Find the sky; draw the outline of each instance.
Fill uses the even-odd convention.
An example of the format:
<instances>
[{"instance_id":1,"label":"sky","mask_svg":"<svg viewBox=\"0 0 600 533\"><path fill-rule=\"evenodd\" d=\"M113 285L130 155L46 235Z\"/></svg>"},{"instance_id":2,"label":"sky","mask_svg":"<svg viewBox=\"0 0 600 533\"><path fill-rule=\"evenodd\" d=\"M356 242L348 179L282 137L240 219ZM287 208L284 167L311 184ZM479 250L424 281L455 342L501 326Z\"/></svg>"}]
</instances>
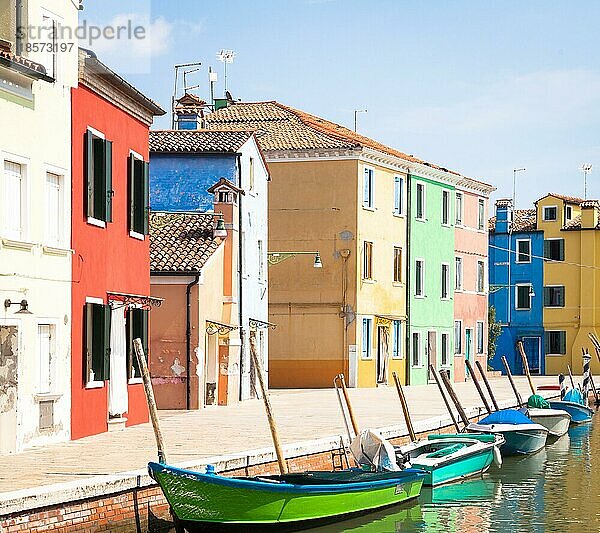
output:
<instances>
[{"instance_id":1,"label":"sky","mask_svg":"<svg viewBox=\"0 0 600 533\"><path fill-rule=\"evenodd\" d=\"M195 94L209 99L208 66L218 71L217 95L223 95L223 65L215 57L220 49L234 49L237 57L228 68L228 88L234 98L246 101L274 100L353 128L354 109L368 110L358 115L358 131L392 147L498 187L492 198L512 197L513 168L527 168L517 176L517 208L525 208L548 192L583 196L583 162L594 165L588 179L588 198L600 198L600 38L597 33L600 3L593 0L496 1L316 0L209 0L85 0L80 22L97 25L120 24L130 20L146 29L145 40L97 40L90 46L102 60L169 111L174 82L174 64L202 62L201 71L188 75L188 85L200 85ZM154 128L170 128L170 116L157 119Z\"/></svg>"}]
</instances>

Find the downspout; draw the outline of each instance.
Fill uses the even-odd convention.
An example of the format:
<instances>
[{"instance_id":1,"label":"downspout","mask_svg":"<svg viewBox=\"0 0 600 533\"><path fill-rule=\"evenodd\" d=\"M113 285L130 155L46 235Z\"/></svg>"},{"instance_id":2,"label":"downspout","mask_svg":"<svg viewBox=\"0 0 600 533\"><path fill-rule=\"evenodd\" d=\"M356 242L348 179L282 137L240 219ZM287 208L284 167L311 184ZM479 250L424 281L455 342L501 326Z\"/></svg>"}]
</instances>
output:
<instances>
[{"instance_id":1,"label":"downspout","mask_svg":"<svg viewBox=\"0 0 600 533\"><path fill-rule=\"evenodd\" d=\"M190 369L192 357L191 352L191 289L199 283L200 274L196 273L193 280L186 287L186 409L190 411L191 399L191 376Z\"/></svg>"},{"instance_id":2,"label":"downspout","mask_svg":"<svg viewBox=\"0 0 600 533\"><path fill-rule=\"evenodd\" d=\"M238 306L239 322L240 344L240 365L239 388L239 401L243 400L242 388L244 368L244 358L245 332L243 318L243 294L242 271L242 260L243 256L242 243L242 202L243 194L238 194L238 282ZM243 191L242 184L242 175L241 154L237 153L238 188Z\"/></svg>"},{"instance_id":3,"label":"downspout","mask_svg":"<svg viewBox=\"0 0 600 533\"><path fill-rule=\"evenodd\" d=\"M410 385L411 334L409 326L410 322L411 294L411 248L410 241L412 201L411 195L412 183L410 168L407 173L406 228L406 255L407 259L406 264L406 294L405 298L406 304L406 351L406 355L405 359L406 363L406 384Z\"/></svg>"}]
</instances>

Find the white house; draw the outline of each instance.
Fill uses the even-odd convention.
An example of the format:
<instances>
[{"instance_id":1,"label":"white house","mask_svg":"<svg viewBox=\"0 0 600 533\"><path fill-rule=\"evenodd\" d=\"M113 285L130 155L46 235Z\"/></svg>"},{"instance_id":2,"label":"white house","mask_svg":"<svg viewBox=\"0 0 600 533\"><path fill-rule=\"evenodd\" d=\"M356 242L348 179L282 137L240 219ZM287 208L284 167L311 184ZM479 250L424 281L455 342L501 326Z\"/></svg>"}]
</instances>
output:
<instances>
[{"instance_id":1,"label":"white house","mask_svg":"<svg viewBox=\"0 0 600 533\"><path fill-rule=\"evenodd\" d=\"M29 447L70 439L70 347L72 254L70 248L71 134L71 90L77 83L77 44L59 40L53 29L63 26L76 27L78 17L77 3L70 0L0 0L0 454L17 452ZM40 43L45 44L43 52L33 52ZM32 27L32 32L16 30L25 26Z\"/></svg>"}]
</instances>

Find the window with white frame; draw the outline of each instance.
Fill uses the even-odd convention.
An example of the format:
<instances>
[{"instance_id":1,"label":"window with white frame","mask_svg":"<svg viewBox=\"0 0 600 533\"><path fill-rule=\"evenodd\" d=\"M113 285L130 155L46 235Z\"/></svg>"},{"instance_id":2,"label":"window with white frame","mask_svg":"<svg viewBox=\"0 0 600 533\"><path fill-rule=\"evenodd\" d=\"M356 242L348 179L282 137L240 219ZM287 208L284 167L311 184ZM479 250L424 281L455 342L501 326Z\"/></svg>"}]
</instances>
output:
<instances>
[{"instance_id":1,"label":"window with white frame","mask_svg":"<svg viewBox=\"0 0 600 533\"><path fill-rule=\"evenodd\" d=\"M457 226L461 226L463 223L463 194L459 192L455 192L455 221Z\"/></svg>"},{"instance_id":2,"label":"window with white frame","mask_svg":"<svg viewBox=\"0 0 600 533\"><path fill-rule=\"evenodd\" d=\"M556 221L557 219L557 206L544 206L543 209L543 220L546 221Z\"/></svg>"},{"instance_id":3,"label":"window with white frame","mask_svg":"<svg viewBox=\"0 0 600 533\"><path fill-rule=\"evenodd\" d=\"M445 263L441 263L441 299L448 299L449 297L450 272L449 264Z\"/></svg>"},{"instance_id":4,"label":"window with white frame","mask_svg":"<svg viewBox=\"0 0 600 533\"><path fill-rule=\"evenodd\" d=\"M422 298L425 294L425 284L424 271L425 265L423 259L417 259L415 262L415 295Z\"/></svg>"},{"instance_id":5,"label":"window with white frame","mask_svg":"<svg viewBox=\"0 0 600 533\"><path fill-rule=\"evenodd\" d=\"M446 190L442 190L442 225L449 225L450 221L450 191Z\"/></svg>"},{"instance_id":6,"label":"window with white frame","mask_svg":"<svg viewBox=\"0 0 600 533\"><path fill-rule=\"evenodd\" d=\"M516 284L515 289L515 308L518 310L527 310L531 309L531 301L533 290L531 284L527 283L528 284Z\"/></svg>"},{"instance_id":7,"label":"window with white frame","mask_svg":"<svg viewBox=\"0 0 600 533\"><path fill-rule=\"evenodd\" d=\"M412 366L421 366L422 357L421 350L421 334L418 332L413 332L411 345L412 349Z\"/></svg>"},{"instance_id":8,"label":"window with white frame","mask_svg":"<svg viewBox=\"0 0 600 533\"><path fill-rule=\"evenodd\" d=\"M46 212L45 241L49 246L60 247L63 243L63 205L64 185L63 176L50 172L46 172Z\"/></svg>"},{"instance_id":9,"label":"window with white frame","mask_svg":"<svg viewBox=\"0 0 600 533\"><path fill-rule=\"evenodd\" d=\"M445 366L449 365L449 337L448 333L441 333L441 366Z\"/></svg>"},{"instance_id":10,"label":"window with white frame","mask_svg":"<svg viewBox=\"0 0 600 533\"><path fill-rule=\"evenodd\" d=\"M477 353L479 354L483 354L484 352L484 322L482 321L477 321L476 326Z\"/></svg>"},{"instance_id":11,"label":"window with white frame","mask_svg":"<svg viewBox=\"0 0 600 533\"><path fill-rule=\"evenodd\" d=\"M454 322L454 347L455 347L454 351L455 355L462 354L462 323L459 319Z\"/></svg>"},{"instance_id":12,"label":"window with white frame","mask_svg":"<svg viewBox=\"0 0 600 533\"><path fill-rule=\"evenodd\" d=\"M56 79L57 75L58 45L57 46L58 28L58 22L55 16L46 11L42 15L42 25L40 28L40 38L39 45L41 50L40 55L39 62L45 67L47 75L52 78Z\"/></svg>"},{"instance_id":13,"label":"window with white frame","mask_svg":"<svg viewBox=\"0 0 600 533\"><path fill-rule=\"evenodd\" d=\"M403 214L404 179L399 176L395 176L394 183L394 212L397 216Z\"/></svg>"},{"instance_id":14,"label":"window with white frame","mask_svg":"<svg viewBox=\"0 0 600 533\"><path fill-rule=\"evenodd\" d=\"M425 204L426 200L425 193L425 185L422 183L416 183L416 219L420 220L424 220L426 215L425 214Z\"/></svg>"},{"instance_id":15,"label":"window with white frame","mask_svg":"<svg viewBox=\"0 0 600 533\"><path fill-rule=\"evenodd\" d=\"M460 292L463 288L463 264L462 257L455 257L455 290Z\"/></svg>"},{"instance_id":16,"label":"window with white frame","mask_svg":"<svg viewBox=\"0 0 600 533\"><path fill-rule=\"evenodd\" d=\"M565 206L565 217L566 221L570 221L572 218L572 206L567 206L569 205Z\"/></svg>"},{"instance_id":17,"label":"window with white frame","mask_svg":"<svg viewBox=\"0 0 600 533\"><path fill-rule=\"evenodd\" d=\"M373 318L363 318L362 323L362 359L370 359L372 356L372 342L373 322Z\"/></svg>"},{"instance_id":18,"label":"window with white frame","mask_svg":"<svg viewBox=\"0 0 600 533\"><path fill-rule=\"evenodd\" d=\"M37 393L46 394L51 392L53 380L53 361L55 361L56 349L56 326L49 324L38 324L38 368L39 368Z\"/></svg>"},{"instance_id":19,"label":"window with white frame","mask_svg":"<svg viewBox=\"0 0 600 533\"><path fill-rule=\"evenodd\" d=\"M485 227L485 203L483 199L479 199L478 202L478 229L482 231Z\"/></svg>"},{"instance_id":20,"label":"window with white frame","mask_svg":"<svg viewBox=\"0 0 600 533\"><path fill-rule=\"evenodd\" d=\"M393 279L395 283L402 283L402 271L403 267L402 262L402 247L394 247L394 264L393 266L394 270L394 274Z\"/></svg>"},{"instance_id":21,"label":"window with white frame","mask_svg":"<svg viewBox=\"0 0 600 533\"><path fill-rule=\"evenodd\" d=\"M402 324L400 320L392 320L392 333L393 337L392 342L392 357L396 359L400 359L403 357L403 353L402 346L403 348L402 328Z\"/></svg>"},{"instance_id":22,"label":"window with white frame","mask_svg":"<svg viewBox=\"0 0 600 533\"><path fill-rule=\"evenodd\" d=\"M485 263L482 261L477 261L477 293L485 293Z\"/></svg>"},{"instance_id":23,"label":"window with white frame","mask_svg":"<svg viewBox=\"0 0 600 533\"><path fill-rule=\"evenodd\" d=\"M3 172L3 187L2 210L3 215L2 236L10 239L21 240L25 238L27 196L26 177L26 166L9 160L5 160Z\"/></svg>"},{"instance_id":24,"label":"window with white frame","mask_svg":"<svg viewBox=\"0 0 600 533\"><path fill-rule=\"evenodd\" d=\"M518 263L531 263L531 239L516 239L516 250L517 254L516 261Z\"/></svg>"},{"instance_id":25,"label":"window with white frame","mask_svg":"<svg viewBox=\"0 0 600 533\"><path fill-rule=\"evenodd\" d=\"M363 207L370 208L374 208L374 170L371 168L364 168L363 187Z\"/></svg>"}]
</instances>

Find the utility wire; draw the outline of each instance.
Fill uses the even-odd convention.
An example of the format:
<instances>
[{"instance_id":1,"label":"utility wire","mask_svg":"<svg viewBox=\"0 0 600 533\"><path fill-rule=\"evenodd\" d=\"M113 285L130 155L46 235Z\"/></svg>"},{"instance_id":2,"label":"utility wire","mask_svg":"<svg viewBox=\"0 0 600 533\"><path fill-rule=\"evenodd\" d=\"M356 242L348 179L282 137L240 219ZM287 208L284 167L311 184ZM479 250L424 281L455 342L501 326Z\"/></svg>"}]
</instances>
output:
<instances>
[{"instance_id":1,"label":"utility wire","mask_svg":"<svg viewBox=\"0 0 600 533\"><path fill-rule=\"evenodd\" d=\"M531 258L540 259L547 263L568 265L597 270L600 270L600 266L588 265L573 262L556 260L551 259L529 253L529 257ZM518 252L514 250L489 244L489 247L499 250L508 252L516 255Z\"/></svg>"}]
</instances>

